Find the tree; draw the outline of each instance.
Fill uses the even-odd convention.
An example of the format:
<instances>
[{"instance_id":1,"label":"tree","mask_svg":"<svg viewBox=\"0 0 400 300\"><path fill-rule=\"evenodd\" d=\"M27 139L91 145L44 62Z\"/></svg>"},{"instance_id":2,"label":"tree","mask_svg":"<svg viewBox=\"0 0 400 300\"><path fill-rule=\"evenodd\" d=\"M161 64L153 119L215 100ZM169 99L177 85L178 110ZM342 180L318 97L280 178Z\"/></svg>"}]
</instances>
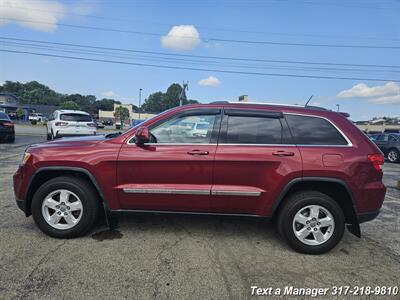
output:
<instances>
[{"instance_id":1,"label":"tree","mask_svg":"<svg viewBox=\"0 0 400 300\"><path fill-rule=\"evenodd\" d=\"M23 115L24 117L24 113L25 114L23 109L21 108L17 108L16 113L17 118L18 120L22 118Z\"/></svg>"},{"instance_id":2,"label":"tree","mask_svg":"<svg viewBox=\"0 0 400 300\"><path fill-rule=\"evenodd\" d=\"M76 110L80 110L80 106L78 104L73 101L66 101L62 103L61 104L61 108L63 109Z\"/></svg>"},{"instance_id":3,"label":"tree","mask_svg":"<svg viewBox=\"0 0 400 300\"><path fill-rule=\"evenodd\" d=\"M119 106L115 109L114 116L116 119L120 119L121 123L121 126L123 126L125 120L128 119L129 119L129 111L126 107L120 106Z\"/></svg>"},{"instance_id":4,"label":"tree","mask_svg":"<svg viewBox=\"0 0 400 300\"><path fill-rule=\"evenodd\" d=\"M179 106L179 97L182 91L181 85L175 83L170 85L166 92L167 93L157 92L152 94L147 98L142 106L142 110L149 112L160 112L174 107ZM183 105L199 103L199 102L195 100L191 100L183 99Z\"/></svg>"}]
</instances>

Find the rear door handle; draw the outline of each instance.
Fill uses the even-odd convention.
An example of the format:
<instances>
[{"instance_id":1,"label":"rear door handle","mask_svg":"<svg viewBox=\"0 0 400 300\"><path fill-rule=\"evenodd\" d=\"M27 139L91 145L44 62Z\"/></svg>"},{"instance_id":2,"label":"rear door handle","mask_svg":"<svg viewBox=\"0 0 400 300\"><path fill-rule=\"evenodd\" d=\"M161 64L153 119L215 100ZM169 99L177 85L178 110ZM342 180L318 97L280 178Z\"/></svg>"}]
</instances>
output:
<instances>
[{"instance_id":1,"label":"rear door handle","mask_svg":"<svg viewBox=\"0 0 400 300\"><path fill-rule=\"evenodd\" d=\"M192 155L208 155L209 153L208 151L194 150L190 151L188 151L187 154Z\"/></svg>"},{"instance_id":2,"label":"rear door handle","mask_svg":"<svg viewBox=\"0 0 400 300\"><path fill-rule=\"evenodd\" d=\"M294 152L278 151L273 153L272 154L272 155L281 157L286 156L294 156Z\"/></svg>"}]
</instances>

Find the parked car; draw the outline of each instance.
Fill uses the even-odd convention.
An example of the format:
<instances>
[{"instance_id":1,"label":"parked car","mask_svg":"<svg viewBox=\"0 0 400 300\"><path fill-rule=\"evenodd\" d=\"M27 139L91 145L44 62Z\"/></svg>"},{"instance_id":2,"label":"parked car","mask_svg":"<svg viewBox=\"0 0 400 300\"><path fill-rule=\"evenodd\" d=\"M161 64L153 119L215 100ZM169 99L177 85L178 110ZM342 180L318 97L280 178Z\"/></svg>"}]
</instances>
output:
<instances>
[{"instance_id":1,"label":"parked car","mask_svg":"<svg viewBox=\"0 0 400 300\"><path fill-rule=\"evenodd\" d=\"M135 119L137 120L132 120L131 127L134 127L144 122L146 120L140 119Z\"/></svg>"},{"instance_id":2,"label":"parked car","mask_svg":"<svg viewBox=\"0 0 400 300\"><path fill-rule=\"evenodd\" d=\"M104 125L103 124L98 122L97 120L93 119L93 123L94 123L97 129L100 129L98 128L103 129L104 127Z\"/></svg>"},{"instance_id":3,"label":"parked car","mask_svg":"<svg viewBox=\"0 0 400 300\"><path fill-rule=\"evenodd\" d=\"M46 121L46 117L43 114L39 113L34 113L30 115L29 116L28 118L29 120L30 121L42 122Z\"/></svg>"},{"instance_id":4,"label":"parked car","mask_svg":"<svg viewBox=\"0 0 400 300\"><path fill-rule=\"evenodd\" d=\"M375 143L384 154L388 161L393 163L398 162L400 161L400 133L383 133L381 134L374 134L369 136L371 140Z\"/></svg>"},{"instance_id":5,"label":"parked car","mask_svg":"<svg viewBox=\"0 0 400 300\"><path fill-rule=\"evenodd\" d=\"M113 125L113 121L111 120L105 120L101 123L105 126L112 126Z\"/></svg>"},{"instance_id":6,"label":"parked car","mask_svg":"<svg viewBox=\"0 0 400 300\"><path fill-rule=\"evenodd\" d=\"M115 128L118 130L122 129L122 122L120 121L116 121L115 124Z\"/></svg>"},{"instance_id":7,"label":"parked car","mask_svg":"<svg viewBox=\"0 0 400 300\"><path fill-rule=\"evenodd\" d=\"M327 252L340 242L346 226L355 236L361 237L360 223L372 220L378 215L385 196L386 189L382 182L384 157L378 147L341 113L314 108L265 104L219 102L212 104L186 105L169 110L123 133L53 141L31 146L26 150L21 164L14 176L14 190L17 203L27 216L31 215L39 228L48 235L59 238L70 238L83 235L91 229L102 209L111 227L118 213L179 213L272 218L276 221L279 233L297 252L317 254ZM209 123L207 135L196 136L182 133L183 124L194 120Z\"/></svg>"},{"instance_id":8,"label":"parked car","mask_svg":"<svg viewBox=\"0 0 400 300\"><path fill-rule=\"evenodd\" d=\"M61 137L81 136L88 135L96 135L97 130L96 126L91 117L88 113L82 111L72 110L56 110L50 119L47 123L47 139L50 140Z\"/></svg>"},{"instance_id":9,"label":"parked car","mask_svg":"<svg viewBox=\"0 0 400 300\"><path fill-rule=\"evenodd\" d=\"M0 140L3 141L14 142L15 138L15 133L14 124L6 113L2 112L0 112Z\"/></svg>"}]
</instances>

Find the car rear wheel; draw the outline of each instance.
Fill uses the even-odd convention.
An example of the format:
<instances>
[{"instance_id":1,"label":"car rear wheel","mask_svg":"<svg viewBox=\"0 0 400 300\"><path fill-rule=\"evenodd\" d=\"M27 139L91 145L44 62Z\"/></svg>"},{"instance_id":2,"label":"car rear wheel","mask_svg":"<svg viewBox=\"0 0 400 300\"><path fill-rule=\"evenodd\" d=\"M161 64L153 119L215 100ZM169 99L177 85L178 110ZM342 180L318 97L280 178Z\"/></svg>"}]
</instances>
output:
<instances>
[{"instance_id":1,"label":"car rear wheel","mask_svg":"<svg viewBox=\"0 0 400 300\"><path fill-rule=\"evenodd\" d=\"M99 202L96 196L97 194L91 184L85 180L72 177L63 176L52 179L42 185L35 193L32 202L32 214L35 222L40 229L47 234L53 237L62 238L69 238L81 236L90 230L96 221L99 211Z\"/></svg>"},{"instance_id":2,"label":"car rear wheel","mask_svg":"<svg viewBox=\"0 0 400 300\"><path fill-rule=\"evenodd\" d=\"M388 153L387 157L388 161L394 163L394 162L398 162L400 159L400 155L399 151L395 149L391 149Z\"/></svg>"},{"instance_id":3,"label":"car rear wheel","mask_svg":"<svg viewBox=\"0 0 400 300\"><path fill-rule=\"evenodd\" d=\"M280 233L287 241L292 248L298 252L310 254L322 254L334 248L340 241L343 235L345 227L345 220L344 215L339 205L330 197L322 193L314 191L305 191L293 194L286 199L279 212L278 219L278 229Z\"/></svg>"}]
</instances>

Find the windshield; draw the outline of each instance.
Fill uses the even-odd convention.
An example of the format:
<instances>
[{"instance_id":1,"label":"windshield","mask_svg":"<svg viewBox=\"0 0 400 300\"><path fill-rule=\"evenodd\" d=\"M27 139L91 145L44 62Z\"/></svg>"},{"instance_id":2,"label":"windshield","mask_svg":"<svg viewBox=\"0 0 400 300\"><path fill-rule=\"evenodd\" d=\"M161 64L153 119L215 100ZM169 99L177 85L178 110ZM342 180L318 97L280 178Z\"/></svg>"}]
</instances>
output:
<instances>
[{"instance_id":1,"label":"windshield","mask_svg":"<svg viewBox=\"0 0 400 300\"><path fill-rule=\"evenodd\" d=\"M5 120L9 121L10 120L7 114L6 114L2 112L0 112L0 120Z\"/></svg>"},{"instance_id":2,"label":"windshield","mask_svg":"<svg viewBox=\"0 0 400 300\"><path fill-rule=\"evenodd\" d=\"M65 121L83 122L92 122L92 120L90 116L89 115L81 114L67 113L69 114L61 114L60 116L60 120Z\"/></svg>"}]
</instances>

